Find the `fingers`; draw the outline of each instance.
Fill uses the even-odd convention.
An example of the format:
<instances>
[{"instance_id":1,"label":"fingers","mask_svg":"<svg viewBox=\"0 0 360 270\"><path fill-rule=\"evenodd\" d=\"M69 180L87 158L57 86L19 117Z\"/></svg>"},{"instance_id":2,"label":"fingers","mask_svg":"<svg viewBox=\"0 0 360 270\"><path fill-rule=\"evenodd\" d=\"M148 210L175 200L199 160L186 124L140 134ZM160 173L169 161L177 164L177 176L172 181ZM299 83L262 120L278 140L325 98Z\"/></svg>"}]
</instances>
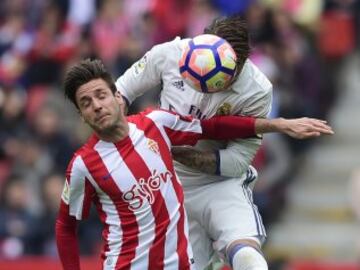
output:
<instances>
[{"instance_id":1,"label":"fingers","mask_svg":"<svg viewBox=\"0 0 360 270\"><path fill-rule=\"evenodd\" d=\"M306 122L308 126L308 130L311 131L311 130L314 131L320 132L321 134L332 135L334 134L334 132L331 127L331 126L328 125L326 121L312 118L308 118L304 121Z\"/></svg>"},{"instance_id":2,"label":"fingers","mask_svg":"<svg viewBox=\"0 0 360 270\"><path fill-rule=\"evenodd\" d=\"M331 127L327 125L321 124L322 125L318 124L314 124L316 125L311 125L308 130L311 131L316 131L322 133L320 134L333 135L334 133Z\"/></svg>"},{"instance_id":3,"label":"fingers","mask_svg":"<svg viewBox=\"0 0 360 270\"><path fill-rule=\"evenodd\" d=\"M319 137L321 134L321 132L317 131L309 131L311 132L304 133L303 138L301 139L306 139L310 138Z\"/></svg>"}]
</instances>

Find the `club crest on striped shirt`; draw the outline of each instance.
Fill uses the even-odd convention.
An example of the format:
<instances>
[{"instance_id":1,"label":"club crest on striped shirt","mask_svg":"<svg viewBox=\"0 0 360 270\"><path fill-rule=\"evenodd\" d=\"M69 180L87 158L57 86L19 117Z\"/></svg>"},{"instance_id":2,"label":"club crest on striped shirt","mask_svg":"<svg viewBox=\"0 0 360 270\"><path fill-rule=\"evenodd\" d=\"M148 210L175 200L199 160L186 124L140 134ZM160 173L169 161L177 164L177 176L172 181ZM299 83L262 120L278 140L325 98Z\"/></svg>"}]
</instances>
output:
<instances>
[{"instance_id":1,"label":"club crest on striped shirt","mask_svg":"<svg viewBox=\"0 0 360 270\"><path fill-rule=\"evenodd\" d=\"M216 115L230 115L232 106L228 103L226 102L222 104L217 110Z\"/></svg>"},{"instance_id":2,"label":"club crest on striped shirt","mask_svg":"<svg viewBox=\"0 0 360 270\"><path fill-rule=\"evenodd\" d=\"M147 145L150 150L156 154L160 155L158 154L160 154L159 147L157 142L151 139L148 139L147 141Z\"/></svg>"}]
</instances>

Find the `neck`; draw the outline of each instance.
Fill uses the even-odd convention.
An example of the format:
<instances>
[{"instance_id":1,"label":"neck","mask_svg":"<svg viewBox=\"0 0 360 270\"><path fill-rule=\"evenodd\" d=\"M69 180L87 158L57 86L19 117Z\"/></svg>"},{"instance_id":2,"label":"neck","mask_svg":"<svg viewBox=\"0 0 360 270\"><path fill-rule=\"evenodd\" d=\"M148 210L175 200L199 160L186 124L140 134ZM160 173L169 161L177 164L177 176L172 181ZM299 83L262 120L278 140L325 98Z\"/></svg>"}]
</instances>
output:
<instances>
[{"instance_id":1,"label":"neck","mask_svg":"<svg viewBox=\"0 0 360 270\"><path fill-rule=\"evenodd\" d=\"M115 143L122 140L123 139L128 136L129 132L129 126L127 122L120 122L119 124L108 129L99 131L96 131L97 136L103 141Z\"/></svg>"}]
</instances>

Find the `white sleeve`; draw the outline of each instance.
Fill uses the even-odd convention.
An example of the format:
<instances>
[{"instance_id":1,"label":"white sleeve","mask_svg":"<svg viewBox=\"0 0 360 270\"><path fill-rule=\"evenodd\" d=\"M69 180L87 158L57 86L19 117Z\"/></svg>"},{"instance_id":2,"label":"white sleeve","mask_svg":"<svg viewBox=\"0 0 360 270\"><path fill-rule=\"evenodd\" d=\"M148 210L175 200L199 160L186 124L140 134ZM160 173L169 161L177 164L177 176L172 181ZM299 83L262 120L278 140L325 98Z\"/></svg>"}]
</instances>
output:
<instances>
[{"instance_id":1,"label":"white sleeve","mask_svg":"<svg viewBox=\"0 0 360 270\"><path fill-rule=\"evenodd\" d=\"M228 142L227 148L219 151L218 156L219 158L218 169L217 171L219 175L230 177L240 177L248 168L256 154L261 144L262 140L259 136L258 138L242 139L233 140ZM248 104L245 104L243 112L246 115L252 116L260 118L266 118L271 111L272 95L272 85L269 89L261 94L256 95L251 99L249 99Z\"/></svg>"},{"instance_id":2,"label":"white sleeve","mask_svg":"<svg viewBox=\"0 0 360 270\"><path fill-rule=\"evenodd\" d=\"M167 46L168 43L163 43L165 44L156 45L149 51L139 60L132 65L123 75L119 77L115 83L118 91L120 91L122 96L125 97L129 105L138 97L142 95L147 91L161 84L162 72L164 65L164 60L166 56Z\"/></svg>"},{"instance_id":3,"label":"white sleeve","mask_svg":"<svg viewBox=\"0 0 360 270\"><path fill-rule=\"evenodd\" d=\"M69 205L69 215L74 217L78 220L84 219L88 216L90 208L93 195L95 191L89 184L83 169L85 165L84 164L81 156L75 156L73 161L70 164L68 168L66 173L66 177L64 189L62 195L62 199L65 204ZM88 188L84 187L88 184Z\"/></svg>"}]
</instances>

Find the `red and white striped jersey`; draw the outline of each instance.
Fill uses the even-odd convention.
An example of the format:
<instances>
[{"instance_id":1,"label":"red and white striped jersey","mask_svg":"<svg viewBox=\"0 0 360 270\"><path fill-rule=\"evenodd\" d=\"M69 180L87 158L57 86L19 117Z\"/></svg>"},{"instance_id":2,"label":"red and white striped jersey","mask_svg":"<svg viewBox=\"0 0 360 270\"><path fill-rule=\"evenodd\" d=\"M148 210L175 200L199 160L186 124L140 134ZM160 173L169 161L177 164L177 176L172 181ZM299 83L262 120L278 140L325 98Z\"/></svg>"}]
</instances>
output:
<instances>
[{"instance_id":1,"label":"red and white striped jersey","mask_svg":"<svg viewBox=\"0 0 360 270\"><path fill-rule=\"evenodd\" d=\"M83 147L76 152L68 167L65 186L62 198L62 203L68 206L68 215L75 217L79 220L86 218L88 214L91 202L95 203L101 220L104 225L103 236L105 243L103 254L103 269L137 269L141 270L148 269L194 269L191 247L188 240L188 231L182 187L174 170L170 149L171 145L194 145L201 136L202 130L200 120L183 118L169 112L158 110L150 110L140 114L128 117L129 127L129 136L116 143L105 142L93 135Z\"/></svg>"}]
</instances>

